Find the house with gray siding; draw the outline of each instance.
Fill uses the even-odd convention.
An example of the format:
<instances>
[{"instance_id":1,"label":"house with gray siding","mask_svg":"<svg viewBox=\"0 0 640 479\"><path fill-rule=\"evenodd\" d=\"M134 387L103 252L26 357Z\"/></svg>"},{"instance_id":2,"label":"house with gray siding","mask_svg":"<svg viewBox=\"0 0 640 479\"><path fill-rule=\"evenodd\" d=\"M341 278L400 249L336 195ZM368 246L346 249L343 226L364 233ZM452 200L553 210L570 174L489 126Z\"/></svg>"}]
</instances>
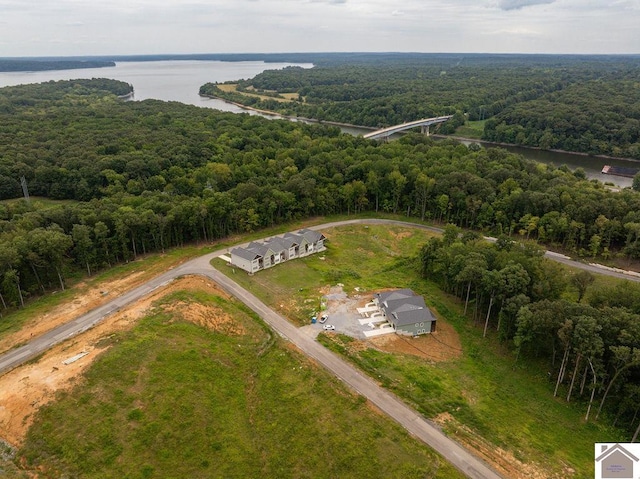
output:
<instances>
[{"instance_id":1,"label":"house with gray siding","mask_svg":"<svg viewBox=\"0 0 640 479\"><path fill-rule=\"evenodd\" d=\"M273 266L279 263L325 250L324 242L326 238L321 233L307 229L303 229L296 232L290 232L283 235L269 238L262 241L254 241L243 247L238 247L230 250L231 264L240 268L252 274L256 272Z\"/></svg>"},{"instance_id":2,"label":"house with gray siding","mask_svg":"<svg viewBox=\"0 0 640 479\"><path fill-rule=\"evenodd\" d=\"M387 320L393 327L397 334L415 336L435 332L436 328L436 318L425 304L423 297L416 295L411 289L401 289L399 290L376 293L374 300Z\"/></svg>"},{"instance_id":3,"label":"house with gray siding","mask_svg":"<svg viewBox=\"0 0 640 479\"><path fill-rule=\"evenodd\" d=\"M257 252L244 248L237 247L231 250L231 263L236 266L250 273L254 273L261 269L261 256Z\"/></svg>"}]
</instances>

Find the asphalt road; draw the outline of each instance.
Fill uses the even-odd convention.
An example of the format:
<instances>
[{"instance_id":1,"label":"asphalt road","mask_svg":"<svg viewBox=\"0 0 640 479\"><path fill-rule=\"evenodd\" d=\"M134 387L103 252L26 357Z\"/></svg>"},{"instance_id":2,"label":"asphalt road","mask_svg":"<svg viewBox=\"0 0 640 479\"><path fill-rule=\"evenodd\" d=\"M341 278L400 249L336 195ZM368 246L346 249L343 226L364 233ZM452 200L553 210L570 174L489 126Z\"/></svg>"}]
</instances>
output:
<instances>
[{"instance_id":1,"label":"asphalt road","mask_svg":"<svg viewBox=\"0 0 640 479\"><path fill-rule=\"evenodd\" d=\"M430 446L471 479L497 479L501 477L484 462L450 439L435 426L406 405L394 395L379 386L352 366L305 334L250 293L211 266L210 261L228 250L214 252L189 261L165 273L95 309L34 339L25 345L11 350L0 356L0 374L7 372L61 342L89 329L114 312L140 299L156 289L183 275L202 275L210 278L253 310L282 337L296 345L299 349L330 371L352 389L365 397L415 436ZM406 222L378 219L357 219L317 225L309 229L318 230L353 224L380 224L399 225L441 233L442 229ZM548 251L546 256L571 266L633 281L640 281L640 278L598 268L573 261L564 256Z\"/></svg>"}]
</instances>

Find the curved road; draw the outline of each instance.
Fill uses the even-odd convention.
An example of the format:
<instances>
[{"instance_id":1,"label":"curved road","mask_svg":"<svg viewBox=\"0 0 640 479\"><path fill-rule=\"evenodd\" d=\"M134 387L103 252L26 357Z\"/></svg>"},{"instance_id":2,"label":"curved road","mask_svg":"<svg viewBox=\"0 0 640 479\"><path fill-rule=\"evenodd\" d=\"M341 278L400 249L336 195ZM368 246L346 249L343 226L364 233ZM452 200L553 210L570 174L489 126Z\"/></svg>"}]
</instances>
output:
<instances>
[{"instance_id":1,"label":"curved road","mask_svg":"<svg viewBox=\"0 0 640 479\"><path fill-rule=\"evenodd\" d=\"M322 365L345 383L403 426L412 434L430 446L471 479L500 479L501 477L484 462L450 439L436 427L405 404L394 395L377 384L348 363L303 333L282 316L271 309L253 295L210 265L211 260L228 250L214 252L189 261L172 269L140 286L89 312L34 339L25 345L14 349L0 356L0 375L14 368L63 341L89 329L114 312L138 300L158 288L183 275L202 275L210 278L253 310L282 337L296 345L299 349ZM356 219L313 226L308 229L319 230L353 224L385 224L406 226L441 233L442 229L401 221L378 219ZM640 278L598 268L573 261L562 255L547 251L546 256L574 267L640 282Z\"/></svg>"}]
</instances>

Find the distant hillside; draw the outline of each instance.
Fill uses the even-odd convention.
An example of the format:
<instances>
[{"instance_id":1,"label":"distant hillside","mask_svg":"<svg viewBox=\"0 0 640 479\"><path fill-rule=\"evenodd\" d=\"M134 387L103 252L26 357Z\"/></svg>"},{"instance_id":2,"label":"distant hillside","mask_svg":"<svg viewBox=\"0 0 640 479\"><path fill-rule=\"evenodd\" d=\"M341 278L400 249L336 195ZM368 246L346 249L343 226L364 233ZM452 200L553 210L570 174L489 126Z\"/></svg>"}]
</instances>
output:
<instances>
[{"instance_id":1,"label":"distant hillside","mask_svg":"<svg viewBox=\"0 0 640 479\"><path fill-rule=\"evenodd\" d=\"M94 68L111 67L115 66L115 62L111 61L95 60L70 60L38 59L0 59L0 72L36 71L59 70Z\"/></svg>"}]
</instances>

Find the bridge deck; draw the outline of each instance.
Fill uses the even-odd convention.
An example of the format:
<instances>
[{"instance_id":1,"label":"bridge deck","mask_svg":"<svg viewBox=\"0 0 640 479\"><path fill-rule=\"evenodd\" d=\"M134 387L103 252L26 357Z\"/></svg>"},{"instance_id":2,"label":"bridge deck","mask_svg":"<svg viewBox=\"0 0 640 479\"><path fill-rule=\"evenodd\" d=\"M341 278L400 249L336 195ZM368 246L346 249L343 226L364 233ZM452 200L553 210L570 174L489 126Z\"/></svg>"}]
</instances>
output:
<instances>
[{"instance_id":1,"label":"bridge deck","mask_svg":"<svg viewBox=\"0 0 640 479\"><path fill-rule=\"evenodd\" d=\"M453 117L453 114L448 116L444 116L426 119L423 119L389 127L382 129L363 135L364 138L371 139L387 136L397 132L413 128L417 126L428 126L434 124L445 122Z\"/></svg>"}]
</instances>

